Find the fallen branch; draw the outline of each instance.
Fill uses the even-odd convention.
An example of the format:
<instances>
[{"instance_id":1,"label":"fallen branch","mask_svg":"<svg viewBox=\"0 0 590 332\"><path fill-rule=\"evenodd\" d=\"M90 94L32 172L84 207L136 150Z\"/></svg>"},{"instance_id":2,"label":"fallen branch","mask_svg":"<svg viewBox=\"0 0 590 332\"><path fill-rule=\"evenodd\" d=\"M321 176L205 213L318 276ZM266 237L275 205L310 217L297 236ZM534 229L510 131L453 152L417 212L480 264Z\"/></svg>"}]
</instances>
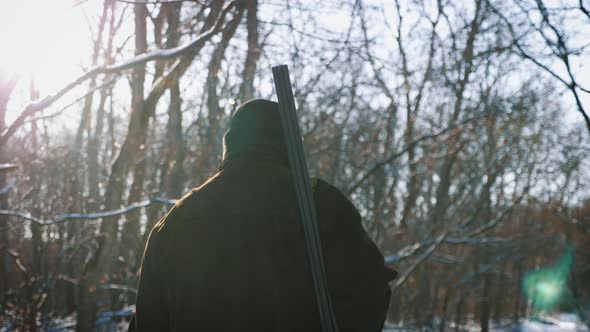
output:
<instances>
[{"instance_id":1,"label":"fallen branch","mask_svg":"<svg viewBox=\"0 0 590 332\"><path fill-rule=\"evenodd\" d=\"M91 220L111 217L126 214L138 209L140 209L155 204L175 205L176 201L175 199L171 199L160 197L153 197L155 198L134 203L116 210L106 211L101 212L84 214L80 213L71 213L58 215L50 219L43 219L33 216L29 213L11 210L0 210L0 215L11 216L31 221L43 226L59 223L70 220L75 220L86 219Z\"/></svg>"}]
</instances>

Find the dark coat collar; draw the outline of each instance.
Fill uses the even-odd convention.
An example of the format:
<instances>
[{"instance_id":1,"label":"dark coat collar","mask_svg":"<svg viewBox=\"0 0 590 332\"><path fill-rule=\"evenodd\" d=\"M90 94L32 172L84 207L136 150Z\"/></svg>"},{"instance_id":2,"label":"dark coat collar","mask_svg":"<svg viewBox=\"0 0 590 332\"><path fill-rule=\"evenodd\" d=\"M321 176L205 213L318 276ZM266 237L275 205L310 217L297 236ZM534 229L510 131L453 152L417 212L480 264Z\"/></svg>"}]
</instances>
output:
<instances>
[{"instance_id":1,"label":"dark coat collar","mask_svg":"<svg viewBox=\"0 0 590 332\"><path fill-rule=\"evenodd\" d=\"M246 167L249 165L261 165L281 167L289 167L289 163L288 158L285 154L267 149L252 149L248 151L242 151L239 153L226 152L219 166L220 171L236 167Z\"/></svg>"}]
</instances>

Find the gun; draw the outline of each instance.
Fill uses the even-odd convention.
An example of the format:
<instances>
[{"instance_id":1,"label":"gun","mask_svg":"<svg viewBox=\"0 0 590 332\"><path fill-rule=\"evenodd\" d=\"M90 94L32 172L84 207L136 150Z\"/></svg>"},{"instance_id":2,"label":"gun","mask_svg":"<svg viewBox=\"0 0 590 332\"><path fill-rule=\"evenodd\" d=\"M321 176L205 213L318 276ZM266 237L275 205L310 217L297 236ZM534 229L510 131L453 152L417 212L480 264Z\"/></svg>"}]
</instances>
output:
<instances>
[{"instance_id":1,"label":"gun","mask_svg":"<svg viewBox=\"0 0 590 332\"><path fill-rule=\"evenodd\" d=\"M280 65L272 68L273 75L279 106L279 111L287 148L289 163L293 179L301 221L303 225L306 253L312 276L316 300L318 307L322 331L327 332L336 332L338 329L328 289L316 211L311 188L308 170L305 159L300 130L297 117L291 82L287 65Z\"/></svg>"}]
</instances>

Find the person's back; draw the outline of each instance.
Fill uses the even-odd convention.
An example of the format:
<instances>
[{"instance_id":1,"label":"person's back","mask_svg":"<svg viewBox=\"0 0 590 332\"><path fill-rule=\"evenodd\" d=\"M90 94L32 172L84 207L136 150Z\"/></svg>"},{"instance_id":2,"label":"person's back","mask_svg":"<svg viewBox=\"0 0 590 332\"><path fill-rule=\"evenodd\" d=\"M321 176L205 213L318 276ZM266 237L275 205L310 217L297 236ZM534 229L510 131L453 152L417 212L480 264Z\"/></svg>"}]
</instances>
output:
<instances>
[{"instance_id":1,"label":"person's back","mask_svg":"<svg viewBox=\"0 0 590 332\"><path fill-rule=\"evenodd\" d=\"M320 326L310 272L306 261L303 232L299 218L292 180L282 141L275 102L257 100L244 104L234 117L230 131L225 138L225 152L220 171L203 185L185 196L153 229L145 253L139 285L135 326L137 331L240 330L255 331L320 331ZM383 266L383 258L362 227L360 217L352 204L337 189L318 179L314 184L314 196L317 207L329 289L332 296L338 323L342 331L377 331L381 329L389 301L389 281L394 274Z\"/></svg>"}]
</instances>

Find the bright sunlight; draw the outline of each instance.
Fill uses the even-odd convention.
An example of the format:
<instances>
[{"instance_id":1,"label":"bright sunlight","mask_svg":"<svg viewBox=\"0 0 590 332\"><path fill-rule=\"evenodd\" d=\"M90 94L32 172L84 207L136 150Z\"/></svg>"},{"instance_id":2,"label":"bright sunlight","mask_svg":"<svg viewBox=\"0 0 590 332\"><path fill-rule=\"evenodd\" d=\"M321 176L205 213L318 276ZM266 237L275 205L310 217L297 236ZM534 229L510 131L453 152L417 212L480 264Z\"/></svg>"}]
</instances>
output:
<instances>
[{"instance_id":1,"label":"bright sunlight","mask_svg":"<svg viewBox=\"0 0 590 332\"><path fill-rule=\"evenodd\" d=\"M92 14L87 12L88 8L76 5L72 0L20 0L18 1L6 1L0 2L0 41L2 41L2 50L0 54L0 71L7 75L18 75L21 81L27 81L29 77L33 76L41 95L54 91L81 72L89 65L80 61L88 58L83 55L89 54L91 46L89 25L86 20L92 20Z\"/></svg>"}]
</instances>

